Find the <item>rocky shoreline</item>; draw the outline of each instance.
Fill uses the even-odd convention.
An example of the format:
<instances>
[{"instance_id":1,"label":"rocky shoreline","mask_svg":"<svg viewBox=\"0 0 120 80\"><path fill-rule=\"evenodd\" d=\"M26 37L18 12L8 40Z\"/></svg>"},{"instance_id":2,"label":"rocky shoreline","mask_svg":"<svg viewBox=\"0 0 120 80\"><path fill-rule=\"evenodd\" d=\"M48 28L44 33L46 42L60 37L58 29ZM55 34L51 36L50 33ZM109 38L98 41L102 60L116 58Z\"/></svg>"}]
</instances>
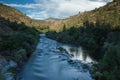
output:
<instances>
[{"instance_id":1,"label":"rocky shoreline","mask_svg":"<svg viewBox=\"0 0 120 80\"><path fill-rule=\"evenodd\" d=\"M12 60L8 61L4 58L6 57L0 56L0 73L2 74L4 74L0 76L4 79L3 80L5 79L6 80L15 80L15 73L14 72L16 71L14 71L17 67L18 64L14 61ZM0 79L1 80L3 79Z\"/></svg>"}]
</instances>

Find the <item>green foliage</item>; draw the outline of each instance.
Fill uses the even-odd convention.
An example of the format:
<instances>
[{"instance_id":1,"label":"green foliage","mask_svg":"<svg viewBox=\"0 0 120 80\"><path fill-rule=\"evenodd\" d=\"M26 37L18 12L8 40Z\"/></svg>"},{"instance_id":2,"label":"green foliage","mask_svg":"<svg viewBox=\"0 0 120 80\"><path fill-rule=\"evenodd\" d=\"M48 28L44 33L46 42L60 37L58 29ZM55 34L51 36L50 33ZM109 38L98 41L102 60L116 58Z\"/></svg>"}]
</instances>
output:
<instances>
[{"instance_id":1,"label":"green foliage","mask_svg":"<svg viewBox=\"0 0 120 80\"><path fill-rule=\"evenodd\" d=\"M105 54L103 58L100 62L97 67L99 69L95 71L99 71L101 73L101 77L100 75L97 75L94 77L98 79L96 80L119 80L120 78L119 73L120 75L120 53L119 55L120 51L120 44L115 44L117 45L109 45L109 47L107 47L106 51L105 49Z\"/></svg>"},{"instance_id":2,"label":"green foliage","mask_svg":"<svg viewBox=\"0 0 120 80\"><path fill-rule=\"evenodd\" d=\"M102 58L98 65L97 66L93 66L95 67L92 71L95 79L98 80L119 80L120 78L119 73L120 75L120 53L119 55L120 51L120 34L119 30L115 31L114 29L114 31L109 33L109 35L108 35L103 47L102 48L104 49L102 49L105 55L104 54L103 60ZM97 72L101 73L99 75L97 74L96 76L96 72Z\"/></svg>"},{"instance_id":3,"label":"green foliage","mask_svg":"<svg viewBox=\"0 0 120 80\"><path fill-rule=\"evenodd\" d=\"M31 54L34 50L36 46L37 42L39 38L39 33L34 28L30 28L24 25L25 24L10 23L9 22L10 27L14 30L14 33L8 36L4 36L2 37L3 39L4 40L0 41L0 51L2 52L7 51L10 53L8 54L3 54L4 56L9 55L9 59L10 58L14 60L19 63L24 60L25 60L27 56Z\"/></svg>"},{"instance_id":4,"label":"green foliage","mask_svg":"<svg viewBox=\"0 0 120 80\"><path fill-rule=\"evenodd\" d=\"M15 73L16 69L13 67L8 67L10 68L6 71L13 73Z\"/></svg>"},{"instance_id":5,"label":"green foliage","mask_svg":"<svg viewBox=\"0 0 120 80\"><path fill-rule=\"evenodd\" d=\"M0 71L0 80L5 80L5 78L4 74Z\"/></svg>"},{"instance_id":6,"label":"green foliage","mask_svg":"<svg viewBox=\"0 0 120 80\"><path fill-rule=\"evenodd\" d=\"M13 56L13 59L17 62L21 62L21 61L26 59L27 58L27 54L25 49L21 49L17 51L16 51Z\"/></svg>"},{"instance_id":7,"label":"green foliage","mask_svg":"<svg viewBox=\"0 0 120 80\"><path fill-rule=\"evenodd\" d=\"M47 37L54 39L58 38L57 37L57 35L56 31L50 31L46 32Z\"/></svg>"},{"instance_id":8,"label":"green foliage","mask_svg":"<svg viewBox=\"0 0 120 80\"><path fill-rule=\"evenodd\" d=\"M18 32L15 33L7 38L7 39L1 42L1 47L0 45L1 48L0 49L3 50L12 50L21 48L25 48L26 47L25 43L28 43L29 46L33 46L35 42L36 44L37 40L33 37L35 36L29 34ZM27 48L26 49L27 51Z\"/></svg>"},{"instance_id":9,"label":"green foliage","mask_svg":"<svg viewBox=\"0 0 120 80\"><path fill-rule=\"evenodd\" d=\"M110 26L109 25L101 24L98 22L96 24L90 23L87 21L85 22L83 27L79 27L79 28L72 27L68 29L63 30L63 31L58 33L54 32L50 32L46 33L47 37L49 37L56 40L60 42L69 43L77 45L79 45L83 46L89 50L91 56L94 58L98 59L102 57L103 55L102 53L101 55L101 50L102 46L103 46L108 34L111 30Z\"/></svg>"}]
</instances>

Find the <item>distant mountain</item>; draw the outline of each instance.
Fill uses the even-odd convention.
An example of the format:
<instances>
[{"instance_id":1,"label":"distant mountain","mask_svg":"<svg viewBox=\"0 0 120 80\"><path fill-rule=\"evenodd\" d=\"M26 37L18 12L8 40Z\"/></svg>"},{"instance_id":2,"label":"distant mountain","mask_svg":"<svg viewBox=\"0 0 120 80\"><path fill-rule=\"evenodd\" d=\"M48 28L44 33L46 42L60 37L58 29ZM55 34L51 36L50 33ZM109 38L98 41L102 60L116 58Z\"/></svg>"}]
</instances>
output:
<instances>
[{"instance_id":1,"label":"distant mountain","mask_svg":"<svg viewBox=\"0 0 120 80\"><path fill-rule=\"evenodd\" d=\"M49 22L51 22L49 23L59 21L61 19L53 18L49 18L44 21Z\"/></svg>"},{"instance_id":2,"label":"distant mountain","mask_svg":"<svg viewBox=\"0 0 120 80\"><path fill-rule=\"evenodd\" d=\"M55 22L60 20L61 19L49 18L48 19L42 20L37 20L33 19L31 20L31 24L32 26L41 27L45 27L50 25Z\"/></svg>"},{"instance_id":3,"label":"distant mountain","mask_svg":"<svg viewBox=\"0 0 120 80\"><path fill-rule=\"evenodd\" d=\"M9 6L3 5L5 4L0 4L0 17L4 18L5 20L9 20L11 22L16 22L20 24L21 23L23 23L28 26L47 26L51 23L59 19L49 18L45 20L36 20L32 19L21 12Z\"/></svg>"},{"instance_id":4,"label":"distant mountain","mask_svg":"<svg viewBox=\"0 0 120 80\"><path fill-rule=\"evenodd\" d=\"M12 23L13 22L17 23L18 24L25 24L26 26L38 28L43 28L48 26L52 23L56 21L58 21L58 19L51 18L44 20L38 20L32 19L21 12L17 10L16 9L9 6L7 6L3 4L0 3L0 34L4 33L5 34L9 34L9 32L13 32L12 31L7 24L8 22L8 21ZM2 29L3 27L4 29L5 30Z\"/></svg>"},{"instance_id":5,"label":"distant mountain","mask_svg":"<svg viewBox=\"0 0 120 80\"><path fill-rule=\"evenodd\" d=\"M97 9L97 8L94 10L80 13L76 15L70 17L66 19L55 22L54 23L50 25L50 29L59 31L63 29L63 27L69 28L74 26L76 27L83 26L84 22L89 21L87 22L95 23L99 21L101 23L108 24L112 26L114 27L112 28L120 27L120 2L119 0L115 0L111 2L110 2L106 5Z\"/></svg>"}]
</instances>

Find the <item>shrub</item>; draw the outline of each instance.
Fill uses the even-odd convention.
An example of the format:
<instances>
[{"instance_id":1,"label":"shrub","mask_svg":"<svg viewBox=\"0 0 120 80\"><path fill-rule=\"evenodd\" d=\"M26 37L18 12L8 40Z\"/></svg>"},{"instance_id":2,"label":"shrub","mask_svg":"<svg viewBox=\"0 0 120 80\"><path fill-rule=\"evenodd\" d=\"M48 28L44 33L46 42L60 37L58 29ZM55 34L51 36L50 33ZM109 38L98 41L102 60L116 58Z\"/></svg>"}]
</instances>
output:
<instances>
[{"instance_id":1,"label":"shrub","mask_svg":"<svg viewBox=\"0 0 120 80\"><path fill-rule=\"evenodd\" d=\"M14 67L9 67L7 71L12 73L16 73L14 72L16 71Z\"/></svg>"},{"instance_id":2,"label":"shrub","mask_svg":"<svg viewBox=\"0 0 120 80\"><path fill-rule=\"evenodd\" d=\"M19 62L26 59L27 55L26 50L25 49L21 49L17 51L14 53L14 60L17 62Z\"/></svg>"},{"instance_id":3,"label":"shrub","mask_svg":"<svg viewBox=\"0 0 120 80\"><path fill-rule=\"evenodd\" d=\"M104 58L102 60L99 65L99 69L103 74L104 75L100 77L104 77L105 80L120 80L120 75L119 77L120 71L120 53L119 55L120 51L120 44L116 44L118 45L113 45L109 46L107 50L105 52Z\"/></svg>"},{"instance_id":4,"label":"shrub","mask_svg":"<svg viewBox=\"0 0 120 80\"><path fill-rule=\"evenodd\" d=\"M0 70L0 80L6 80L4 75Z\"/></svg>"}]
</instances>

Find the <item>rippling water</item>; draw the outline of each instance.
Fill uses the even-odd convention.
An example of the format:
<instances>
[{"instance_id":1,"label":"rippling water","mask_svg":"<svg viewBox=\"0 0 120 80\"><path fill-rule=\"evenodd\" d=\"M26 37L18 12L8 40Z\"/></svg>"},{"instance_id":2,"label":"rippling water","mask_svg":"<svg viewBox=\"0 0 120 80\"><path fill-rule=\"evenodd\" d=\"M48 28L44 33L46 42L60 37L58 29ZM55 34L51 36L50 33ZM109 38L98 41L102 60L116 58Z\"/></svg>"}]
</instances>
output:
<instances>
[{"instance_id":1,"label":"rippling water","mask_svg":"<svg viewBox=\"0 0 120 80\"><path fill-rule=\"evenodd\" d=\"M74 60L78 60L86 62L93 62L94 61L89 55L87 50L82 49L82 47L80 45L79 47L71 45L66 44L58 43L58 46L64 48L68 53L73 55L72 59Z\"/></svg>"},{"instance_id":2,"label":"rippling water","mask_svg":"<svg viewBox=\"0 0 120 80\"><path fill-rule=\"evenodd\" d=\"M81 55L83 55L82 48L77 48L66 45L61 45L63 44L58 43L55 41L47 38L43 35L41 35L40 42L39 42L35 52L33 54L28 62L23 69L22 74L22 80L92 80L92 79L89 73L89 70L84 70L81 65L82 65L81 61L78 61L80 60L84 60ZM58 49L57 48L57 47L61 47L65 48L70 54L69 54L65 53L67 52L62 52ZM71 60L72 58L77 59L78 59L79 60L72 61ZM75 56L71 56L69 55L72 54ZM87 61L87 57L85 60ZM89 58L88 60L90 61Z\"/></svg>"}]
</instances>

